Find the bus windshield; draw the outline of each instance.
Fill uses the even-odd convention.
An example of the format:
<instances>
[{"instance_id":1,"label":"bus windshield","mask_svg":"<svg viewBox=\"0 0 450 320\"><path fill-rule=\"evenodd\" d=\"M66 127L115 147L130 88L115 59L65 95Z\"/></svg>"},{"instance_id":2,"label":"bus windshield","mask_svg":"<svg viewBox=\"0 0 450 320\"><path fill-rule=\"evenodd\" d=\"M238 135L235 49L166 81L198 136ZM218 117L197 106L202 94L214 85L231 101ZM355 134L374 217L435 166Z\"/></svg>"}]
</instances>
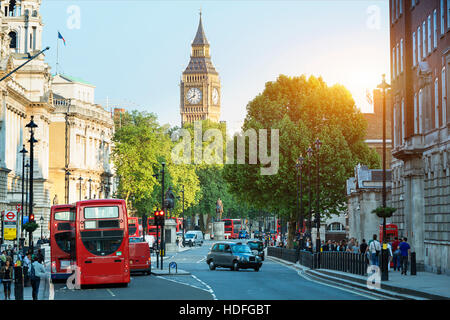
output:
<instances>
[{"instance_id":1,"label":"bus windshield","mask_svg":"<svg viewBox=\"0 0 450 320\"><path fill-rule=\"evenodd\" d=\"M109 255L115 252L120 246L124 237L123 230L111 230L109 231L86 231L80 232L82 242L86 249L91 253L98 256L102 256Z\"/></svg>"}]
</instances>

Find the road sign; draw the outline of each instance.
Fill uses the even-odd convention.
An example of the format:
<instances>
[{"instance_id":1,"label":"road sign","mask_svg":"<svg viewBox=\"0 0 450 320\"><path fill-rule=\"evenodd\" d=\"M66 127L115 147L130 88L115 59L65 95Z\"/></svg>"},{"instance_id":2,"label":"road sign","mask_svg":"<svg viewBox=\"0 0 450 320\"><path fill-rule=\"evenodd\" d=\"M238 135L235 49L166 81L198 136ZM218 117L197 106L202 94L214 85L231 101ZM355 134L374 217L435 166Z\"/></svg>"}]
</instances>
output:
<instances>
[{"instance_id":1,"label":"road sign","mask_svg":"<svg viewBox=\"0 0 450 320\"><path fill-rule=\"evenodd\" d=\"M22 208L21 204L17 204L16 207L17 211L20 212L21 212Z\"/></svg>"},{"instance_id":2,"label":"road sign","mask_svg":"<svg viewBox=\"0 0 450 320\"><path fill-rule=\"evenodd\" d=\"M4 231L4 239L7 240L16 240L17 229L15 228L6 228L5 226Z\"/></svg>"},{"instance_id":3,"label":"road sign","mask_svg":"<svg viewBox=\"0 0 450 320\"><path fill-rule=\"evenodd\" d=\"M17 221L17 212L15 211L7 211L5 215L5 221L13 221L13 222Z\"/></svg>"}]
</instances>

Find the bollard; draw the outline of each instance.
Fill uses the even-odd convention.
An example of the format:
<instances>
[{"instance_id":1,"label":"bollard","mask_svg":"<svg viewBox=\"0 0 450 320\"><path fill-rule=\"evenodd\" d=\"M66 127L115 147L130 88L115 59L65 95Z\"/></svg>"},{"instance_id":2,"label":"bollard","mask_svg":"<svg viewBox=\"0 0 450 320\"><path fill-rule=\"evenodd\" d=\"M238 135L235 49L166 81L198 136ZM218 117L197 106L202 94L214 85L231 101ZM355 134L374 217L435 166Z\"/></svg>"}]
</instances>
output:
<instances>
[{"instance_id":1,"label":"bollard","mask_svg":"<svg viewBox=\"0 0 450 320\"><path fill-rule=\"evenodd\" d=\"M15 300L24 300L23 296L24 280L23 270L21 266L16 266L18 267L14 267L14 290Z\"/></svg>"},{"instance_id":2,"label":"bollard","mask_svg":"<svg viewBox=\"0 0 450 320\"><path fill-rule=\"evenodd\" d=\"M410 274L412 275L416 275L416 254L415 252L411 252L411 267Z\"/></svg>"}]
</instances>

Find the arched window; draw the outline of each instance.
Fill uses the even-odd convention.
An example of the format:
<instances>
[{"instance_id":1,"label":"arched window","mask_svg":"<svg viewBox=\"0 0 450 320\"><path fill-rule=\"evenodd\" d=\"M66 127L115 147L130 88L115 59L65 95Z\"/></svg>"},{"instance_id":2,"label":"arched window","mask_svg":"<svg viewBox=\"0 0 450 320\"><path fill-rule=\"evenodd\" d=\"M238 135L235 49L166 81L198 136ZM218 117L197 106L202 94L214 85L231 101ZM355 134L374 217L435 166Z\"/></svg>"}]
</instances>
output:
<instances>
[{"instance_id":1,"label":"arched window","mask_svg":"<svg viewBox=\"0 0 450 320\"><path fill-rule=\"evenodd\" d=\"M11 31L9 34L10 39L11 37L10 44L10 48L15 48L13 49L17 48L17 33L15 31Z\"/></svg>"},{"instance_id":2,"label":"arched window","mask_svg":"<svg viewBox=\"0 0 450 320\"><path fill-rule=\"evenodd\" d=\"M336 232L345 231L345 229L344 225L338 222L334 222L334 223L329 224L326 229L327 231Z\"/></svg>"}]
</instances>

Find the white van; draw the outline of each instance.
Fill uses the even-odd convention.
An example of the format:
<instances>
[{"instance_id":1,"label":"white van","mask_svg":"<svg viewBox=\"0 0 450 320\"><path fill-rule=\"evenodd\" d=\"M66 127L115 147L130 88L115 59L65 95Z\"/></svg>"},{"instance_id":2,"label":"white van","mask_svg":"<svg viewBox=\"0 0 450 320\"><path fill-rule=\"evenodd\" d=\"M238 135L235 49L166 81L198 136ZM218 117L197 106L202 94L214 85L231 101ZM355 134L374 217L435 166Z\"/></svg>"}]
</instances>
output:
<instances>
[{"instance_id":1,"label":"white van","mask_svg":"<svg viewBox=\"0 0 450 320\"><path fill-rule=\"evenodd\" d=\"M185 240L184 241L184 245L187 246L193 246L197 245L201 246L202 245L204 240L202 231L197 230L190 230L192 231L187 231L184 236Z\"/></svg>"}]
</instances>

